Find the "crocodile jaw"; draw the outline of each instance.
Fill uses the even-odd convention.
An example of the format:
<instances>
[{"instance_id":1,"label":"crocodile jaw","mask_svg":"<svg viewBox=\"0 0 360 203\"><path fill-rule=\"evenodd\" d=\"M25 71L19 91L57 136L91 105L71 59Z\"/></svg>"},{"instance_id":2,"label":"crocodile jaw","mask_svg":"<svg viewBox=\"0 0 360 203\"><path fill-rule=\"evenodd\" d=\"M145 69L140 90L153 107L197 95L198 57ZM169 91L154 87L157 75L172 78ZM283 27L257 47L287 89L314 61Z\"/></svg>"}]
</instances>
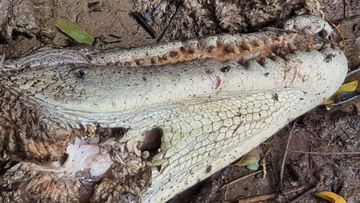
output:
<instances>
[{"instance_id":1,"label":"crocodile jaw","mask_svg":"<svg viewBox=\"0 0 360 203\"><path fill-rule=\"evenodd\" d=\"M115 67L78 67L46 68L46 74L35 77L48 82L53 81L53 85L39 91L41 83L33 85L34 74L45 74L42 68L33 68L10 77L13 83L19 84L18 88L30 92L38 103L42 105L48 117L62 119L64 123L80 125L99 123L106 127L119 127L130 128L124 138L129 142L143 139L143 133L154 128L159 128L163 130L161 150L151 161L151 165L161 166L161 171L153 167L151 185L142 197L144 202L163 202L209 176L232 162L268 138L293 119L312 109L337 90L345 77L347 69L347 60L341 51L333 49L288 54L284 57L266 58L262 65L252 59L244 66L234 62L223 63L212 60L193 61L181 64L176 64L148 69L141 67L119 69ZM63 90L74 84L78 85L72 91L78 95L54 94L54 88L64 86ZM130 101L135 101L126 106L112 105L112 101ZM143 102L141 94L147 92L151 93L150 101ZM86 71L86 79L80 79L76 73L80 70ZM141 83L143 72L147 73L147 82ZM231 66L229 71L222 71L225 66ZM81 95L81 88L87 91L85 95ZM124 73L134 71L129 77ZM134 86L138 94L134 95ZM61 79L55 78L61 74ZM256 107L258 101L261 105Z\"/></svg>"},{"instance_id":2,"label":"crocodile jaw","mask_svg":"<svg viewBox=\"0 0 360 203\"><path fill-rule=\"evenodd\" d=\"M99 124L105 127L119 127L130 128L122 141L129 143L144 139L142 135L147 131L156 128L162 129L163 133L160 151L152 158L150 166L154 166L152 172L151 186L142 197L144 202L164 202L185 189L206 178L235 160L259 144L293 119L310 110L332 94L341 85L347 70L347 62L342 52L334 49L316 50L309 52L296 52L292 54L287 53L283 58L273 56L271 51L267 52L270 45L264 45L253 40L255 47L249 47L246 41L242 46L244 52L237 55L232 43L245 39L254 38L268 39L267 34L260 33L244 36L209 37L202 42L210 44L206 53L201 48L193 55L186 54L184 60L189 62L176 64L177 60L173 59L168 62L158 61L157 67L143 67L153 63L153 58L132 58L137 56L144 57L146 53L165 54L173 47L181 49L182 43L169 44L165 50L160 46L126 50L119 55L132 62L125 66L140 65L140 68L105 66L120 54L97 54L90 63L99 63L103 66L90 66L86 56L74 57L79 63L86 64L82 67L73 67L69 65L58 67L37 67L40 62L54 58L46 56L24 70L9 76L8 86L15 86L17 91L27 94L35 102L30 107L36 103L47 119L71 129L80 128L89 124ZM220 38L230 41L225 47L221 44L221 51L215 49L216 57L207 52L209 47L216 45ZM226 56L224 60L231 59L235 54L240 62L247 62L243 65L233 61L223 62L221 57ZM204 60L192 60L201 58L196 54L214 59ZM111 56L107 61L97 61L104 56ZM259 56L265 57L265 61L254 60ZM280 42L278 46L285 47L289 44ZM74 59L72 52L66 57ZM27 60L20 62L27 65ZM11 68L8 63L4 68ZM144 81L144 73L148 74Z\"/></svg>"},{"instance_id":3,"label":"crocodile jaw","mask_svg":"<svg viewBox=\"0 0 360 203\"><path fill-rule=\"evenodd\" d=\"M163 168L159 171L154 168L152 184L144 198L144 202L165 202L178 193L203 180L234 161L267 139L292 120L313 108L332 95L342 83L347 71L347 61L343 53L339 50L327 49L320 52L316 51L288 55L285 63L268 61L262 66L266 69L279 71L280 79L275 74L272 87L279 87L275 89L269 88L256 93L248 92L247 96L234 97L235 99L224 101L217 103L220 107L218 112L214 107L215 103L203 104L200 112L183 108L186 120L177 120L179 126L197 123L197 119L191 118L198 114L207 117L213 116L212 111L218 114L225 113L222 124L224 128L214 130L216 122L212 122L213 132L201 133L196 136L187 136L182 133L173 133L175 128L157 124L164 130L162 150L158 156L154 157L153 162L160 163ZM239 120L234 116L230 116L226 113L239 110L245 109L244 114ZM261 75L263 70L255 68L259 64L250 64L248 70ZM258 116L257 109L269 109L267 114ZM261 107L254 107L253 100L261 103ZM253 83L253 90L257 90L256 83ZM270 95L277 95L276 98L270 98ZM237 104L236 99L243 102ZM190 134L197 130L193 128ZM331 55L331 61L327 60ZM258 81L260 87L262 82ZM254 82L257 80L252 78ZM192 113L185 112L187 110Z\"/></svg>"}]
</instances>

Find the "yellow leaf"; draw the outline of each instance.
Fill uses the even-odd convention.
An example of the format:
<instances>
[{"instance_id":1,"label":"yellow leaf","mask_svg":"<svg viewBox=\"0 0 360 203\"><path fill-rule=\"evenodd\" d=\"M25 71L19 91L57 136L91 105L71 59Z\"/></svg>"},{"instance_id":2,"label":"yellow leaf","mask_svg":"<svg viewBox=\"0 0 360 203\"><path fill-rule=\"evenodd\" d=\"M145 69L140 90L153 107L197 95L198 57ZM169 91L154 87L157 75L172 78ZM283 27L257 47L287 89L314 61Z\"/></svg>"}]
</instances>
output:
<instances>
[{"instance_id":1,"label":"yellow leaf","mask_svg":"<svg viewBox=\"0 0 360 203\"><path fill-rule=\"evenodd\" d=\"M315 195L323 199L327 200L332 203L347 203L345 199L339 195L335 193L327 191L321 191L323 192L319 192L315 193Z\"/></svg>"},{"instance_id":2,"label":"yellow leaf","mask_svg":"<svg viewBox=\"0 0 360 203\"><path fill-rule=\"evenodd\" d=\"M338 96L343 93L348 92L352 92L356 91L358 84L358 80L354 80L354 81L349 82L342 85L340 87L333 96L328 99L324 101L323 100L323 105L329 105L335 103Z\"/></svg>"},{"instance_id":3,"label":"yellow leaf","mask_svg":"<svg viewBox=\"0 0 360 203\"><path fill-rule=\"evenodd\" d=\"M346 83L342 85L341 86L337 91L335 94L337 95L344 92L352 92L356 90L358 85L358 80L354 80L356 81L353 81Z\"/></svg>"}]
</instances>

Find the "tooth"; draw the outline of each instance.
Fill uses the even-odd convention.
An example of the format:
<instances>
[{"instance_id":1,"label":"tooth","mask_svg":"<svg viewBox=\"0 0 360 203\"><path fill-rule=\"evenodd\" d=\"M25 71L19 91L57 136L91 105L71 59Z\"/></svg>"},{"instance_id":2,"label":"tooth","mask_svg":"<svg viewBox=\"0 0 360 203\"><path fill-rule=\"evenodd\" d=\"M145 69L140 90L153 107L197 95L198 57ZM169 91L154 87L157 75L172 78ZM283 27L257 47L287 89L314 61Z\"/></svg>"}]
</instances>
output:
<instances>
[{"instance_id":1,"label":"tooth","mask_svg":"<svg viewBox=\"0 0 360 203\"><path fill-rule=\"evenodd\" d=\"M267 45L271 45L272 43L272 42L271 38L266 38L264 41L265 44Z\"/></svg>"},{"instance_id":2,"label":"tooth","mask_svg":"<svg viewBox=\"0 0 360 203\"><path fill-rule=\"evenodd\" d=\"M169 56L167 53L163 55L162 58L163 60L167 60Z\"/></svg>"},{"instance_id":3,"label":"tooth","mask_svg":"<svg viewBox=\"0 0 360 203\"><path fill-rule=\"evenodd\" d=\"M255 46L259 46L263 45L263 42L260 40L255 40L254 43Z\"/></svg>"},{"instance_id":4,"label":"tooth","mask_svg":"<svg viewBox=\"0 0 360 203\"><path fill-rule=\"evenodd\" d=\"M241 48L245 50L252 51L252 48L249 42L245 42L241 44Z\"/></svg>"},{"instance_id":5,"label":"tooth","mask_svg":"<svg viewBox=\"0 0 360 203\"><path fill-rule=\"evenodd\" d=\"M188 49L189 53L193 54L191 53L195 53L195 48L194 47L191 47Z\"/></svg>"},{"instance_id":6,"label":"tooth","mask_svg":"<svg viewBox=\"0 0 360 203\"><path fill-rule=\"evenodd\" d=\"M228 44L225 48L226 51L230 53L232 53L239 54L240 52L238 48L235 43L232 43Z\"/></svg>"},{"instance_id":7,"label":"tooth","mask_svg":"<svg viewBox=\"0 0 360 203\"><path fill-rule=\"evenodd\" d=\"M198 44L196 43L191 43L190 42L189 47L188 49L189 53L195 53L196 51L197 49L198 51Z\"/></svg>"},{"instance_id":8,"label":"tooth","mask_svg":"<svg viewBox=\"0 0 360 203\"><path fill-rule=\"evenodd\" d=\"M140 59L136 60L136 62L137 65L141 65L145 62L144 61L143 59Z\"/></svg>"},{"instance_id":9,"label":"tooth","mask_svg":"<svg viewBox=\"0 0 360 203\"><path fill-rule=\"evenodd\" d=\"M216 41L217 47L221 47L225 45L224 44L222 41L218 40Z\"/></svg>"},{"instance_id":10,"label":"tooth","mask_svg":"<svg viewBox=\"0 0 360 203\"><path fill-rule=\"evenodd\" d=\"M277 56L275 53L269 53L271 54L267 57L270 58L271 60L275 60Z\"/></svg>"},{"instance_id":11,"label":"tooth","mask_svg":"<svg viewBox=\"0 0 360 203\"><path fill-rule=\"evenodd\" d=\"M187 52L186 48L182 46L181 48L180 46L180 51L183 52Z\"/></svg>"},{"instance_id":12,"label":"tooth","mask_svg":"<svg viewBox=\"0 0 360 203\"><path fill-rule=\"evenodd\" d=\"M265 66L264 65L266 61L266 58L264 57L260 57L260 60L259 58L258 62L261 66Z\"/></svg>"},{"instance_id":13,"label":"tooth","mask_svg":"<svg viewBox=\"0 0 360 203\"><path fill-rule=\"evenodd\" d=\"M212 52L216 49L215 48L214 46L211 46L207 47L207 52L211 53Z\"/></svg>"},{"instance_id":14,"label":"tooth","mask_svg":"<svg viewBox=\"0 0 360 203\"><path fill-rule=\"evenodd\" d=\"M170 53L170 57L174 58L178 56L178 52L175 51L171 51Z\"/></svg>"},{"instance_id":15,"label":"tooth","mask_svg":"<svg viewBox=\"0 0 360 203\"><path fill-rule=\"evenodd\" d=\"M298 50L297 49L296 45L292 43L288 43L288 48L292 51Z\"/></svg>"},{"instance_id":16,"label":"tooth","mask_svg":"<svg viewBox=\"0 0 360 203\"><path fill-rule=\"evenodd\" d=\"M158 63L158 57L156 56L151 58L151 63L154 64Z\"/></svg>"}]
</instances>

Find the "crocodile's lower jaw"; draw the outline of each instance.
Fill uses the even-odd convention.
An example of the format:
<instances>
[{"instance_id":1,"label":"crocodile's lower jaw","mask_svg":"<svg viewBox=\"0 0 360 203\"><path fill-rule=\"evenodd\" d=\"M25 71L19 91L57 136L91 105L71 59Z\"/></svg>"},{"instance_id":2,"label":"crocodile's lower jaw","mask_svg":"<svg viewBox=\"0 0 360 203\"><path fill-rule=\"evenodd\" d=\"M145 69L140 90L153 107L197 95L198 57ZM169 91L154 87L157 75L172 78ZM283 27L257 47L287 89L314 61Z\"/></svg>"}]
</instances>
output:
<instances>
[{"instance_id":1,"label":"crocodile's lower jaw","mask_svg":"<svg viewBox=\"0 0 360 203\"><path fill-rule=\"evenodd\" d=\"M280 42L271 48L266 45L256 42L256 48L245 45L240 55L229 43L221 52L215 48L216 55L205 53L201 47L185 57L180 57L182 63L155 61L148 57L141 60L130 58L129 66L138 64L139 67L128 67L104 66L119 56L147 56L162 50L169 51L170 47L158 46L132 50L108 55L94 54L91 62L101 66L94 66L75 52L64 52L65 56L71 58L74 53L83 65L79 66L65 65L49 62L46 67L39 66L58 54L24 58L16 65L6 62L5 67L11 69L4 71L0 86L5 98L14 104L16 111L9 108L0 112L15 117L21 114L21 118L13 122L24 124L13 127L7 119L0 120L0 137L3 142L8 141L1 150L16 157L19 148L22 154L16 158L42 161L45 156L56 160L67 149L71 149L75 136L92 133L90 126L128 129L126 133L121 139L112 138L100 144L104 147L113 147L113 160L104 161L106 169L113 161L113 167L127 168L129 177L140 177L147 169L151 170L150 179L144 178L146 182L137 194L145 202L165 202L175 195L223 168L268 138L290 121L317 106L325 99L333 94L343 81L347 71L347 61L342 51L332 48L313 47L304 42L305 49L289 50L288 43ZM44 179L37 172L41 171L37 165L25 166L20 164L0 179L1 186L18 181L24 191L6 193L6 197L12 199L31 196L25 189L35 187L36 191L44 185ZM78 197L79 183L74 180L74 172L68 173L66 177L59 171L43 171L47 181L52 180L54 191L40 191L37 197L60 201L72 201ZM120 179L103 179L95 188L93 201L101 201L104 196L115 201L121 201L124 193L107 189L117 190L116 184L132 184ZM226 39L257 41L257 37L268 38L268 34L259 34L233 37L227 35ZM306 38L306 36L291 33L282 38L286 42ZM64 182L72 186L63 191L67 194L62 196L55 186ZM16 170L22 170L31 175L23 180L15 176ZM98 156L99 147L93 145L90 151L76 151ZM91 170L93 165L77 162L84 165L71 168L75 171L79 169L86 168ZM229 61L219 61L219 53L225 55ZM282 52L286 49L285 55L272 52L274 47ZM101 167L95 174L100 177L104 171ZM159 63L159 66L147 67L151 63ZM24 138L22 132L28 133ZM221 38L214 37L208 40Z\"/></svg>"},{"instance_id":2,"label":"crocodile's lower jaw","mask_svg":"<svg viewBox=\"0 0 360 203\"><path fill-rule=\"evenodd\" d=\"M261 77L253 78L253 88L254 92L231 97L225 100L210 102L203 104L183 107L173 116L177 119L155 125L163 130L164 134L160 153L153 158L153 163L161 163L161 169L154 168L151 186L144 198L144 202L165 202L178 193L206 178L234 161L267 139L292 120L315 107L332 94L340 86L347 72L347 61L343 53L338 50L327 49L318 51L288 55L286 61L283 61L283 68L276 70L276 67L271 67L274 72L270 71L270 75L277 74L285 76L275 82L281 85L274 89L270 88L265 91L256 92L257 85L261 87ZM248 69L249 76L262 75L262 71L269 70L271 65L265 63L262 69L256 69L257 64ZM330 62L325 59L330 55L335 58ZM277 66L281 66L282 62L278 61Z\"/></svg>"}]
</instances>

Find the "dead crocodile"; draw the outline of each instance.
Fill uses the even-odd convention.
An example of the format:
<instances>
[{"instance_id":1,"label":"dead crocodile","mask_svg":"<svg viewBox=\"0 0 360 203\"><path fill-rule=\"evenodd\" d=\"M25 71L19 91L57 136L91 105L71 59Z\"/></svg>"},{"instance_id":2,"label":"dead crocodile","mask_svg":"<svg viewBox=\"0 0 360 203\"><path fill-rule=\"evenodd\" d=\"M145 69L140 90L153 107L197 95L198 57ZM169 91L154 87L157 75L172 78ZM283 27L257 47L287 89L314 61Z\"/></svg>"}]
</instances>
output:
<instances>
[{"instance_id":1,"label":"dead crocodile","mask_svg":"<svg viewBox=\"0 0 360 203\"><path fill-rule=\"evenodd\" d=\"M117 201L165 202L175 195L215 173L257 146L295 118L312 109L334 93L344 80L347 70L347 61L342 51L337 48L333 40L334 34L330 26L322 20L311 16L299 16L287 22L284 30L273 29L257 33L237 35L221 35L191 40L102 53L61 49L44 49L19 59L3 62L1 74L0 149L3 160L21 161L8 169L0 179L1 197L2 202L18 202L35 201L76 202L81 200L83 184L79 184L84 177L96 180L92 198L88 200L94 202ZM124 129L123 135L117 137L101 138L101 130L106 129ZM60 160L66 152L65 162ZM82 172L88 171L86 177Z\"/></svg>"}]
</instances>

